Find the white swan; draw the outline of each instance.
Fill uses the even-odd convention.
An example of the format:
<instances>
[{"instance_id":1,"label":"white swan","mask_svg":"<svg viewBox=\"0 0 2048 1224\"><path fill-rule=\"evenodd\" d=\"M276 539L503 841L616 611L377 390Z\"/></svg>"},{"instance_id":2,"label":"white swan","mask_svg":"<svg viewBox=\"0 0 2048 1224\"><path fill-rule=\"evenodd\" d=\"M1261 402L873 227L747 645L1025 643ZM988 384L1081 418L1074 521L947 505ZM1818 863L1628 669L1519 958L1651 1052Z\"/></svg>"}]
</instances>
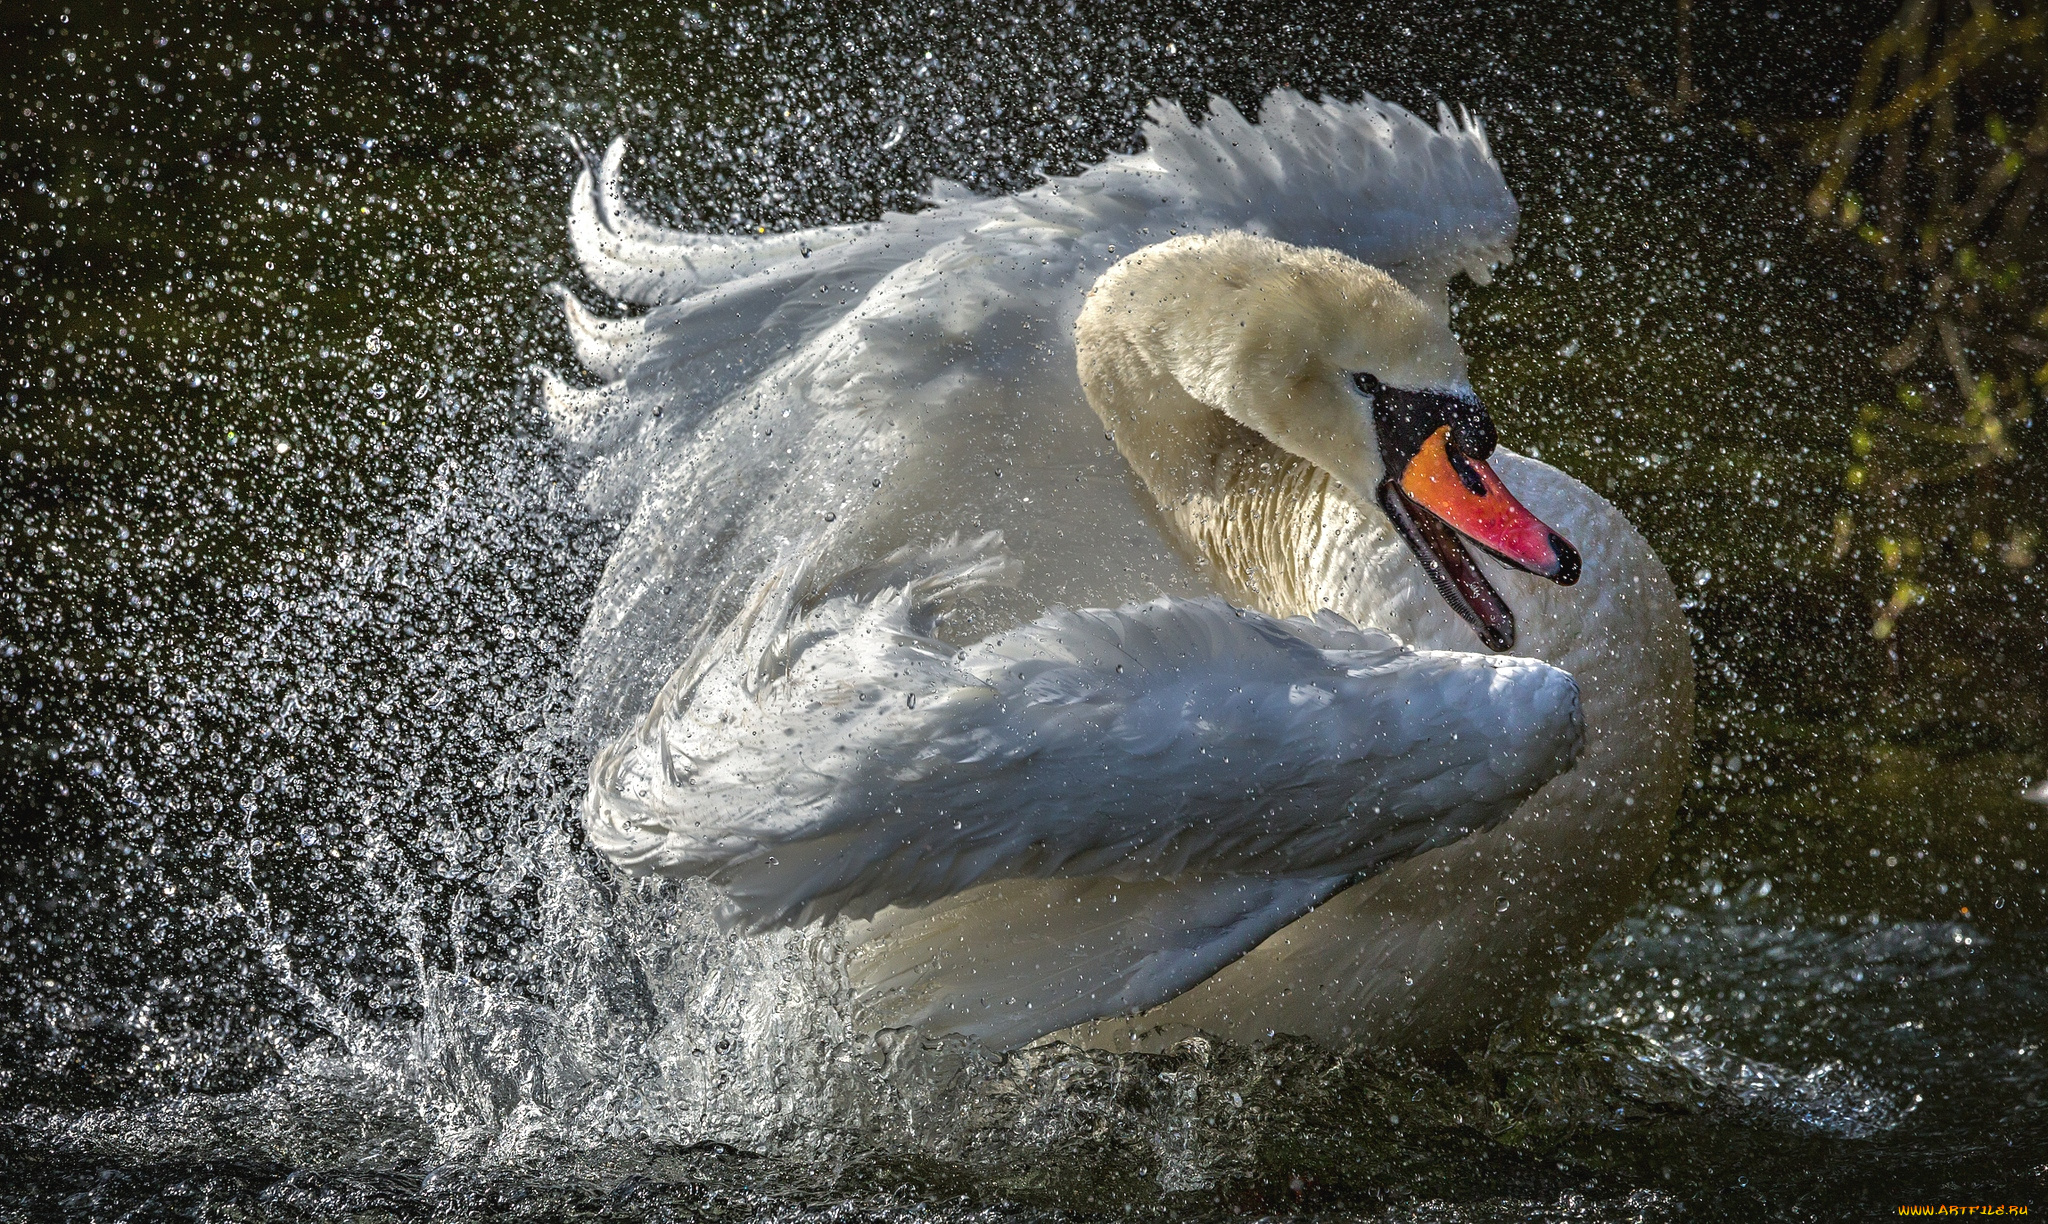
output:
<instances>
[{"instance_id":1,"label":"white swan","mask_svg":"<svg viewBox=\"0 0 2048 1224\"><path fill-rule=\"evenodd\" d=\"M1446 283L1506 258L1517 212L1478 125L1444 116L1434 128L1389 103L1314 103L1281 91L1252 125L1220 101L1202 126L1157 103L1144 152L999 200L948 190L929 212L768 238L679 235L635 219L616 194L621 144L577 185L570 230L589 279L645 314L603 320L564 295L579 358L609 384L583 391L546 378L547 405L565 436L592 454L586 494L627 519L577 658L582 716L601 743L584 812L593 844L627 869L707 877L733 923L752 929L831 919L842 924L858 1013L869 1027L920 1026L1013 1046L1051 1032L1118 1047L1187 1031L1449 1045L1497 1019L1619 916L1660 852L1690 743L1691 677L1686 632L1662 566L1617 511L1569 476L1495 446L1447 323ZM1518 568L1471 556L1460 536Z\"/></svg>"}]
</instances>

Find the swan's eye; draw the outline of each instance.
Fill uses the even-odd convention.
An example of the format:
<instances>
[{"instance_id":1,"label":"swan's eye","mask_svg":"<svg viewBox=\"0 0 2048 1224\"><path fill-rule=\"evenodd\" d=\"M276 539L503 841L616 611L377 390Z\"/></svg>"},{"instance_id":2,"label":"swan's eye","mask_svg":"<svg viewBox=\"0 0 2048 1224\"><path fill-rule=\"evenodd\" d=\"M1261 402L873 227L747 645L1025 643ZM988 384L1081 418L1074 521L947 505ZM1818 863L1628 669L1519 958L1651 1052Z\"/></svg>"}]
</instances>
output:
<instances>
[{"instance_id":1,"label":"swan's eye","mask_svg":"<svg viewBox=\"0 0 2048 1224\"><path fill-rule=\"evenodd\" d=\"M1389 386L1368 370L1349 374L1356 390L1370 401L1383 451L1392 443L1393 457L1410 458L1419 444L1441 427L1450 426L1453 446L1470 458L1484 461L1497 446L1497 432L1488 411L1471 395L1437 390L1412 391Z\"/></svg>"}]
</instances>

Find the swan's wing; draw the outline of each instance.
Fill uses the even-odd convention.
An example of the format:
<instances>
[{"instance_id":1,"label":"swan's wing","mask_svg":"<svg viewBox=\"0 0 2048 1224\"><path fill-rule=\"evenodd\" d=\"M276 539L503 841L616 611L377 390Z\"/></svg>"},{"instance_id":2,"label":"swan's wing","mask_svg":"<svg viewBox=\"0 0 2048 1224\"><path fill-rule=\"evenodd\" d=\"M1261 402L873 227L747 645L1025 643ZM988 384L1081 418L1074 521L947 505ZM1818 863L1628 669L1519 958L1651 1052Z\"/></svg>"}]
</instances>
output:
<instances>
[{"instance_id":1,"label":"swan's wing","mask_svg":"<svg viewBox=\"0 0 2048 1224\"><path fill-rule=\"evenodd\" d=\"M947 231L928 226L938 215L886 213L880 221L808 228L790 232L743 234L700 233L672 229L646 220L625 200L620 179L626 148L624 138L613 139L601 162L593 166L587 158L571 197L568 235L585 275L606 295L633 305L656 306L679 302L730 281L785 268L820 255L828 261L836 248L880 233L922 229L938 235ZM960 184L934 178L926 196L939 206L973 203L981 199Z\"/></svg>"},{"instance_id":2,"label":"swan's wing","mask_svg":"<svg viewBox=\"0 0 2048 1224\"><path fill-rule=\"evenodd\" d=\"M960 218L940 219L886 235L847 240L816 258L763 259L759 268L747 274L709 282L691 294L637 316L607 318L591 310L559 286L567 328L579 360L590 373L611 382L601 390L623 410L612 415L633 425L595 439L577 433L572 424L588 414L579 409L557 412L558 395L549 400L550 411L571 441L592 455L609 455L629 440L646 450L671 442L696 424L706 410L717 406L861 306L886 277L918 259L961 228ZM742 237L732 241L752 244L767 240Z\"/></svg>"},{"instance_id":3,"label":"swan's wing","mask_svg":"<svg viewBox=\"0 0 2048 1224\"><path fill-rule=\"evenodd\" d=\"M817 535L822 579L884 556L902 541L883 538L920 513L929 523L927 539L987 518L985 439L996 432L1068 486L1108 449L1078 389L1067 328L1055 325L1074 286L1071 236L1047 227L995 222L898 266L894 247L848 248L835 279L775 271L728 283L648 316L662 333L632 372L605 388L579 389L545 378L549 412L592 455L583 490L593 505L628 519L595 598L577 660L580 721L604 736L630 725L695 644L698 626L724 624L734 609L717 592L742 594L787 540ZM1120 460L1101 482L1128 504Z\"/></svg>"},{"instance_id":4,"label":"swan's wing","mask_svg":"<svg viewBox=\"0 0 2048 1224\"><path fill-rule=\"evenodd\" d=\"M1157 199L1159 207L1183 214L1185 225L1240 228L1300 245L1327 246L1389 271L1424 299L1442 302L1448 280L1460 271L1485 284L1494 265L1509 260L1519 213L1480 122L1441 106L1434 126L1396 104L1368 96L1358 102L1313 101L1284 88L1267 96L1254 125L1225 100L1213 98L1205 121L1197 124L1174 102L1152 103L1143 154L1110 160L1077 180L1104 196Z\"/></svg>"},{"instance_id":5,"label":"swan's wing","mask_svg":"<svg viewBox=\"0 0 2048 1224\"><path fill-rule=\"evenodd\" d=\"M1088 1019L1143 1010L1187 990L1363 874L1493 824L1574 758L1580 735L1574 686L1565 674L1533 661L1409 649L1331 617L1281 622L1211 600L1165 600L1113 610L1064 611L957 652L930 637L935 611L1006 572L997 541L981 540L905 557L867 576L888 586L870 599L839 594L801 615L802 549L758 587L733 625L678 674L639 729L599 756L584 813L592 844L627 869L707 877L724 893L726 919L753 927L847 915L856 1001L866 1027L939 1026L1010 1046Z\"/></svg>"},{"instance_id":6,"label":"swan's wing","mask_svg":"<svg viewBox=\"0 0 2048 1224\"><path fill-rule=\"evenodd\" d=\"M622 198L618 181L625 143L614 140L600 167L586 166L572 195L569 220L571 244L588 278L614 299L654 309L624 317L606 317L556 285L578 361L606 385L581 389L544 373L542 402L564 438L594 461L581 490L595 508L626 513L660 467L685 460L704 417L774 371L784 380L807 377L817 364L801 360L807 345L866 303L884 279L1008 209L1006 200L981 200L936 182L933 193L948 204L918 215L888 214L881 221L769 235L702 234L668 229L640 218ZM798 403L808 398L800 384L791 388Z\"/></svg>"},{"instance_id":7,"label":"swan's wing","mask_svg":"<svg viewBox=\"0 0 2048 1224\"><path fill-rule=\"evenodd\" d=\"M1363 874L1492 824L1575 758L1580 736L1575 687L1567 675L1534 660L1403 649L1384 636L1349 630L1333 649L1334 627L1281 621L1205 598L1059 613L957 652L928 635L927 610L1001 574L999 559L971 558L865 601L843 596L796 616L800 575L777 575L707 654L708 666L678 676L637 731L599 755L585 812L592 843L626 869L708 877L726 894L728 919L755 928L935 901L999 878L1102 875L1131 880L1248 874L1318 879Z\"/></svg>"},{"instance_id":8,"label":"swan's wing","mask_svg":"<svg viewBox=\"0 0 2048 1224\"><path fill-rule=\"evenodd\" d=\"M584 166L571 198L568 234L585 273L603 293L624 302L647 307L681 301L705 290L826 251L875 231L877 223L821 227L769 236L701 234L675 230L646 221L624 200L619 178L626 147L624 139L614 139L598 167Z\"/></svg>"},{"instance_id":9,"label":"swan's wing","mask_svg":"<svg viewBox=\"0 0 2048 1224\"><path fill-rule=\"evenodd\" d=\"M1186 992L1350 883L1347 876L1238 876L1127 881L1098 878L1004 881L919 908L892 908L846 928L857 1023L864 1030L909 1027L974 1036L998 1048L1011 1048L1090 1019L1141 1012Z\"/></svg>"},{"instance_id":10,"label":"swan's wing","mask_svg":"<svg viewBox=\"0 0 2048 1224\"><path fill-rule=\"evenodd\" d=\"M686 385L674 375L689 367L692 399L714 401L763 369L766 355L788 350L855 307L883 276L980 227L1007 241L1000 221L1016 217L1088 237L1103 256L1156 239L1155 228L1246 228L1298 244L1331 246L1393 272L1426 297L1441 298L1445 281L1461 270L1483 283L1493 265L1509 258L1519 213L1480 122L1441 106L1435 126L1381 99L1313 102L1287 89L1268 96L1255 125L1220 97L1199 125L1173 102L1155 102L1144 130L1148 148L1011 199L980 199L935 181L936 208L916 215L890 214L879 221L768 235L689 233L646 222L625 202L618 182L625 142L613 140L601 164L580 173L568 220L572 245L591 282L619 301L657 307L691 305L628 319L602 319L564 295L570 333L585 368L605 379L653 364L642 393ZM744 340L756 355L750 360L726 352ZM705 363L715 363L717 377L703 378Z\"/></svg>"},{"instance_id":11,"label":"swan's wing","mask_svg":"<svg viewBox=\"0 0 2048 1224\"><path fill-rule=\"evenodd\" d=\"M1519 213L1480 123L1441 104L1435 126L1397 105L1369 96L1356 103L1313 101L1285 88L1268 95L1254 124L1221 97L1212 99L1206 122L1196 123L1176 104L1162 99L1149 107L1144 154L1118 158L1025 197L1089 209L1090 197L1102 197L1096 220L1113 222L1135 205L1143 213L1162 205L1198 224L1246 226L1292 242L1333 246L1390 270L1427 264L1447 277L1460 269L1483 281L1492 265L1508 258ZM955 233L944 220L976 212L955 206L989 203L942 179L933 182L934 213L767 235L690 233L645 221L625 200L619 183L626 142L615 138L599 165L584 168L570 200L569 235L586 274L601 291L622 302L650 306L679 302L726 282L786 267L866 238L924 229L935 243Z\"/></svg>"},{"instance_id":12,"label":"swan's wing","mask_svg":"<svg viewBox=\"0 0 2048 1224\"><path fill-rule=\"evenodd\" d=\"M1075 381L1070 327L1084 288L1118 256L1174 231L1245 227L1298 243L1336 247L1389 267L1437 300L1454 263L1479 272L1512 234L1514 207L1476 124L1427 124L1386 103L1316 103L1277 93L1257 126L1220 103L1199 126L1169 107L1156 109L1147 150L1013 197L978 199L949 193L928 212L790 235L722 236L672 233L636 217L617 195L618 147L579 185L571 222L578 251L598 285L661 305L633 318L613 318L564 302L579 357L607 384L583 389L545 377L542 397L562 432L591 458L582 489L591 506L626 522L577 654L579 720L593 736L614 735L645 711L654 693L775 555L780 542L824 528L836 538L820 547L850 568L906 542L883 527L924 513L923 538L1001 525L1035 562L1022 511L990 525L986 447L1007 443L1005 488L1071 486L1077 472L1102 491L1087 507L1098 518L1131 511L1118 457L1104 445ZM1032 582L1073 579L1044 602L1112 603L1162 589L1172 550L1129 533L1115 559L1066 559L1036 568Z\"/></svg>"}]
</instances>

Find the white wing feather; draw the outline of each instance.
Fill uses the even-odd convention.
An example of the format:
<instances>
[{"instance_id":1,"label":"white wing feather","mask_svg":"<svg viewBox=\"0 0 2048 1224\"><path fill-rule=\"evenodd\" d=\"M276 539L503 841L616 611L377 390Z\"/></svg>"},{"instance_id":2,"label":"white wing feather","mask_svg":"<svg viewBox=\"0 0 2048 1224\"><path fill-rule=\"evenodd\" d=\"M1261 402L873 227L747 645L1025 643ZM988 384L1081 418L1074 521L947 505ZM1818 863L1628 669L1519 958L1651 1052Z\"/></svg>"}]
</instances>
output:
<instances>
[{"instance_id":1,"label":"white wing feather","mask_svg":"<svg viewBox=\"0 0 2048 1224\"><path fill-rule=\"evenodd\" d=\"M875 1026L935 1022L1010 1045L1084 1020L1155 1006L1197 983L1356 878L1494 823L1575 758L1582 732L1571 677L1534 660L1412 650L1334 617L1280 621L1208 598L1055 613L957 652L931 635L942 607L1004 577L1012 564L986 539L893 558L891 571L851 577L892 583L870 596L836 593L799 615L810 577L800 562L786 562L755 590L744 611L663 693L641 726L600 755L585 808L593 845L629 871L705 877L722 892L724 920L752 930L837 917L875 920L853 930L860 1009ZM1068 880L1060 913L1033 916L950 901L1011 879ZM984 931L991 914L1005 914L1004 932Z\"/></svg>"},{"instance_id":2,"label":"white wing feather","mask_svg":"<svg viewBox=\"0 0 2048 1224\"><path fill-rule=\"evenodd\" d=\"M770 236L695 234L667 229L644 220L625 202L618 182L626 142L615 138L595 173L586 165L573 192L569 220L570 238L586 274L606 295L644 307L680 301L702 291L820 249L836 246L877 228L873 223L819 228Z\"/></svg>"},{"instance_id":3,"label":"white wing feather","mask_svg":"<svg viewBox=\"0 0 2048 1224\"><path fill-rule=\"evenodd\" d=\"M599 757L587 808L593 841L626 869L709 877L729 898L729 919L755 929L936 900L1000 878L1104 875L1129 880L1225 875L1337 877L1362 873L1494 823L1574 758L1580 738L1575 685L1567 674L1529 659L1410 649L1336 619L1281 621L1209 598L1054 613L958 652L931 636L933 610L1001 576L1009 563L982 541L941 551L944 562L905 558L926 572L868 597L839 595L798 616L803 573L778 570L695 668L662 695L641 727Z\"/></svg>"},{"instance_id":4,"label":"white wing feather","mask_svg":"<svg viewBox=\"0 0 2048 1224\"><path fill-rule=\"evenodd\" d=\"M992 884L930 905L888 909L848 930L857 1021L865 1030L912 1027L974 1036L997 1048L1011 1048L1090 1019L1141 1012L1189 990L1350 883L1350 877L1231 876L1129 881L1081 878Z\"/></svg>"}]
</instances>

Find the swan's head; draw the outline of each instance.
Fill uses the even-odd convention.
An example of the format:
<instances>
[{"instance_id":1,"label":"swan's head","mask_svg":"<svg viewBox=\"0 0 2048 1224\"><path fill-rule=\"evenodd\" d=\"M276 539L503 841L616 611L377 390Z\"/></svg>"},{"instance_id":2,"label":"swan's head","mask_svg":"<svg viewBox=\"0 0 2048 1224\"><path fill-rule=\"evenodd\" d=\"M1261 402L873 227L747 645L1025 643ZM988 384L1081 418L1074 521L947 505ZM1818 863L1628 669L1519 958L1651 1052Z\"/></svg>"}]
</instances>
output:
<instances>
[{"instance_id":1,"label":"swan's head","mask_svg":"<svg viewBox=\"0 0 2048 1224\"><path fill-rule=\"evenodd\" d=\"M1286 451L1310 461L1385 512L1448 602L1494 650L1507 650L1514 642L1514 617L1463 545L1468 540L1508 565L1569 585L1580 576L1580 559L1574 547L1520 504L1487 463L1497 441L1491 417L1470 388L1464 356L1445 319L1383 271L1331 250L1301 248L1240 232L1180 238L1138 251L1099 279L1076 326L1081 372L1090 401L1158 496L1191 486L1214 455L1204 455L1197 406L1221 413Z\"/></svg>"}]
</instances>

